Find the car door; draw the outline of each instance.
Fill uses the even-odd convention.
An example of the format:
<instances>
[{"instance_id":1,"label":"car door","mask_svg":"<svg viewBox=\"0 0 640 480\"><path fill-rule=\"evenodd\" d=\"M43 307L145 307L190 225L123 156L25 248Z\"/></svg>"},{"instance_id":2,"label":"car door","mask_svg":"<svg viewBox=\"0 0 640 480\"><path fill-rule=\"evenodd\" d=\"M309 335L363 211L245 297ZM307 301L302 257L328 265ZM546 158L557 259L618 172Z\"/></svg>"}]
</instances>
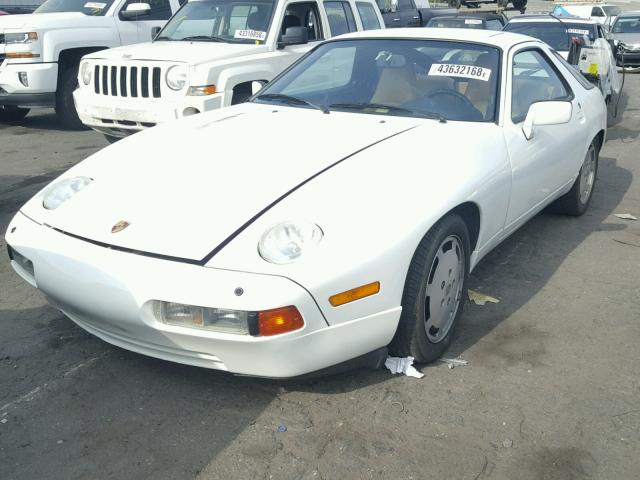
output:
<instances>
[{"instance_id":1,"label":"car door","mask_svg":"<svg viewBox=\"0 0 640 480\"><path fill-rule=\"evenodd\" d=\"M505 138L512 166L512 197L507 215L506 226L516 228L555 196L559 190L574 178L578 171L586 150L585 116L579 100L575 96L568 82L545 50L537 46L527 46L511 52L509 59L508 84L504 124ZM522 127L530 106L534 102L555 101L572 102L571 120L567 124L535 126L532 138L526 139Z\"/></svg>"},{"instance_id":2,"label":"car door","mask_svg":"<svg viewBox=\"0 0 640 480\"><path fill-rule=\"evenodd\" d=\"M125 19L120 16L118 27L123 44L132 43L144 42L152 40L152 30L156 27L162 27L172 15L172 10L170 0L127 0L123 5L120 11L126 10L129 5L133 3L148 3L151 9L148 14L131 19Z\"/></svg>"},{"instance_id":3,"label":"car door","mask_svg":"<svg viewBox=\"0 0 640 480\"><path fill-rule=\"evenodd\" d=\"M280 54L276 57L278 61L278 71L282 70L313 48L322 40L331 37L326 22L322 20L320 3L316 1L296 2L290 2L284 6L281 17L273 20L273 28L278 28L278 40L279 42L288 27L303 26L307 28L308 38L308 43L299 45L289 45L277 50ZM333 2L332 3L341 4L344 2ZM341 11L344 11L341 5L339 5Z\"/></svg>"}]
</instances>

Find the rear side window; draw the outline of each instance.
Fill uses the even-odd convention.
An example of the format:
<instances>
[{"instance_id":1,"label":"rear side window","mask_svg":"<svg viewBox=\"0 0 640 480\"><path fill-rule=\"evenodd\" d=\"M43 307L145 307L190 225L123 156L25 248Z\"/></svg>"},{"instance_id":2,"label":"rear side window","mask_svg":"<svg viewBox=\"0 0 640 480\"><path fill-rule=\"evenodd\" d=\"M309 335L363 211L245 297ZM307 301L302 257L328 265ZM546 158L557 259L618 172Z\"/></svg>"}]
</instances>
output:
<instances>
[{"instance_id":1,"label":"rear side window","mask_svg":"<svg viewBox=\"0 0 640 480\"><path fill-rule=\"evenodd\" d=\"M520 123L525 119L531 104L542 101L563 100L571 98L571 93L565 82L543 54L538 49L532 49L519 52L513 57L512 90L512 97L511 116L513 123Z\"/></svg>"},{"instance_id":2,"label":"rear side window","mask_svg":"<svg viewBox=\"0 0 640 480\"><path fill-rule=\"evenodd\" d=\"M369 3L363 2L355 2L363 25L363 30L371 30L380 29L381 27L373 5Z\"/></svg>"},{"instance_id":3,"label":"rear side window","mask_svg":"<svg viewBox=\"0 0 640 480\"><path fill-rule=\"evenodd\" d=\"M503 25L499 20L495 19L490 19L486 21L486 28L489 30L501 30L503 29Z\"/></svg>"},{"instance_id":4,"label":"rear side window","mask_svg":"<svg viewBox=\"0 0 640 480\"><path fill-rule=\"evenodd\" d=\"M330 27L332 36L335 36L355 31L357 30L354 17L349 2L336 2L332 1L330 2L325 2L324 4Z\"/></svg>"},{"instance_id":5,"label":"rear side window","mask_svg":"<svg viewBox=\"0 0 640 480\"><path fill-rule=\"evenodd\" d=\"M603 11L602 11L600 7L593 7L592 9L591 16L596 17L604 17L605 15Z\"/></svg>"}]
</instances>

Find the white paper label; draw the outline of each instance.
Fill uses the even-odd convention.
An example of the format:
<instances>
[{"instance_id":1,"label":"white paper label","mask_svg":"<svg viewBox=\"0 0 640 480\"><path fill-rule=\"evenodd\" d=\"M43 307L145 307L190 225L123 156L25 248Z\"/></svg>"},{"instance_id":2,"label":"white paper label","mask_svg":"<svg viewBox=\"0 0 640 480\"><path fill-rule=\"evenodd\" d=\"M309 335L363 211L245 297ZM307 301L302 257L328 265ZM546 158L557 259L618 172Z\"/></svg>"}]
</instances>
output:
<instances>
[{"instance_id":1,"label":"white paper label","mask_svg":"<svg viewBox=\"0 0 640 480\"><path fill-rule=\"evenodd\" d=\"M107 4L106 3L94 2L87 2L86 4L85 2L84 8L94 9L98 9L100 10L104 9Z\"/></svg>"},{"instance_id":2,"label":"white paper label","mask_svg":"<svg viewBox=\"0 0 640 480\"><path fill-rule=\"evenodd\" d=\"M234 38L241 39L245 39L265 41L267 34L268 33L263 31L251 30L247 29L245 30L235 30Z\"/></svg>"},{"instance_id":3,"label":"white paper label","mask_svg":"<svg viewBox=\"0 0 640 480\"><path fill-rule=\"evenodd\" d=\"M579 29L570 28L567 30L568 32L569 33L583 35L588 35L590 31Z\"/></svg>"},{"instance_id":4,"label":"white paper label","mask_svg":"<svg viewBox=\"0 0 640 480\"><path fill-rule=\"evenodd\" d=\"M437 76L460 77L485 81L489 80L491 73L491 69L477 66L453 64L437 64L432 64L428 74L430 76Z\"/></svg>"},{"instance_id":5,"label":"white paper label","mask_svg":"<svg viewBox=\"0 0 640 480\"><path fill-rule=\"evenodd\" d=\"M465 24L470 24L475 25L482 24L482 20L478 19L465 19Z\"/></svg>"}]
</instances>

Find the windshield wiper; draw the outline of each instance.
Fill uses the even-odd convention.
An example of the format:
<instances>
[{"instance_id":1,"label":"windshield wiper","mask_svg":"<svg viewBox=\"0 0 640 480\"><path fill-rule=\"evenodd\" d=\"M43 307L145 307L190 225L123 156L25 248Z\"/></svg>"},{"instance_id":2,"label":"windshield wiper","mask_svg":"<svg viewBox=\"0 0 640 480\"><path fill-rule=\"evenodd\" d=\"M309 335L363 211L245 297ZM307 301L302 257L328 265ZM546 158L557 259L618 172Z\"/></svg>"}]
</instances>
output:
<instances>
[{"instance_id":1,"label":"windshield wiper","mask_svg":"<svg viewBox=\"0 0 640 480\"><path fill-rule=\"evenodd\" d=\"M169 37L165 36L161 36L154 39L154 41L173 41L173 39Z\"/></svg>"},{"instance_id":2,"label":"windshield wiper","mask_svg":"<svg viewBox=\"0 0 640 480\"><path fill-rule=\"evenodd\" d=\"M267 100L271 99L285 101L283 102L291 104L293 103L301 105L307 105L319 110L326 114L330 113L329 109L325 106L315 104L306 100L288 95L282 94L272 94L266 93L257 97L257 99L263 99Z\"/></svg>"},{"instance_id":3,"label":"windshield wiper","mask_svg":"<svg viewBox=\"0 0 640 480\"><path fill-rule=\"evenodd\" d=\"M225 42L225 39L224 39L220 37L201 35L196 35L198 36L190 36L180 39L180 41L202 41L221 42Z\"/></svg>"},{"instance_id":4,"label":"windshield wiper","mask_svg":"<svg viewBox=\"0 0 640 480\"><path fill-rule=\"evenodd\" d=\"M448 120L440 114L434 112L418 111L412 110L407 108L389 105L377 103L371 103L361 102L359 103L338 103L329 105L329 108L346 109L351 109L364 111L368 109L373 110L385 110L388 112L393 112L424 118L436 119L443 123L444 123Z\"/></svg>"}]
</instances>

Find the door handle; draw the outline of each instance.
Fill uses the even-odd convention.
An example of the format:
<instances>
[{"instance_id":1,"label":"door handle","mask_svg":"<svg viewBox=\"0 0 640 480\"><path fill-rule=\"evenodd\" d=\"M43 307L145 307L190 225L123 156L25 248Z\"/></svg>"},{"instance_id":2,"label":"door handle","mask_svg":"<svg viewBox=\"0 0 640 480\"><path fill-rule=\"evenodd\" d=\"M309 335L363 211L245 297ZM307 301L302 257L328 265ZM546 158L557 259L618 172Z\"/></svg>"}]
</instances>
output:
<instances>
[{"instance_id":1,"label":"door handle","mask_svg":"<svg viewBox=\"0 0 640 480\"><path fill-rule=\"evenodd\" d=\"M413 16L412 18L415 20L419 20L421 18L418 16Z\"/></svg>"},{"instance_id":2,"label":"door handle","mask_svg":"<svg viewBox=\"0 0 640 480\"><path fill-rule=\"evenodd\" d=\"M396 22L400 21L400 18L394 18L393 21Z\"/></svg>"}]
</instances>

